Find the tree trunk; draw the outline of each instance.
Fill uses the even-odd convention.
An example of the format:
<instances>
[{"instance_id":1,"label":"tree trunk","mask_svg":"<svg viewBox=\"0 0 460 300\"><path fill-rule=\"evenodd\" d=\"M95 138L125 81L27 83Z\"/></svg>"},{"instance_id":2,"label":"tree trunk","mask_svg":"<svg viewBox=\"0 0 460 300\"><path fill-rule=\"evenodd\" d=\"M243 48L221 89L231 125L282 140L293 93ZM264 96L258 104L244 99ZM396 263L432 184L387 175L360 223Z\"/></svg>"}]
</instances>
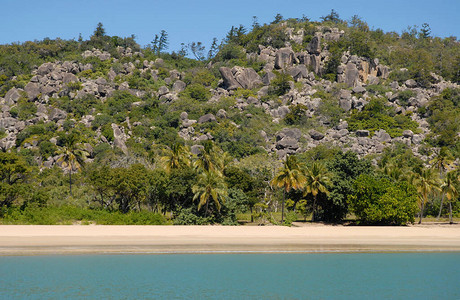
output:
<instances>
[{"instance_id":1,"label":"tree trunk","mask_svg":"<svg viewBox=\"0 0 460 300\"><path fill-rule=\"evenodd\" d=\"M314 195L313 209L312 216L312 222L315 222L316 220L316 195Z\"/></svg>"},{"instance_id":2,"label":"tree trunk","mask_svg":"<svg viewBox=\"0 0 460 300\"><path fill-rule=\"evenodd\" d=\"M285 191L283 191L283 195L282 208L282 215L281 224L285 223L284 222L284 212L285 196Z\"/></svg>"},{"instance_id":3,"label":"tree trunk","mask_svg":"<svg viewBox=\"0 0 460 300\"><path fill-rule=\"evenodd\" d=\"M443 205L444 195L443 193L441 200L440 209L437 217L437 221L438 221L441 215Z\"/></svg>"},{"instance_id":4,"label":"tree trunk","mask_svg":"<svg viewBox=\"0 0 460 300\"><path fill-rule=\"evenodd\" d=\"M251 223L255 222L254 221L253 211L253 207L251 205L250 209L251 217Z\"/></svg>"},{"instance_id":5,"label":"tree trunk","mask_svg":"<svg viewBox=\"0 0 460 300\"><path fill-rule=\"evenodd\" d=\"M453 203L449 202L449 214L450 224L453 224L452 215L452 204Z\"/></svg>"},{"instance_id":6,"label":"tree trunk","mask_svg":"<svg viewBox=\"0 0 460 300\"><path fill-rule=\"evenodd\" d=\"M421 224L422 222L424 208L424 204L422 202L422 204L419 216L420 217L419 220L418 224Z\"/></svg>"},{"instance_id":7,"label":"tree trunk","mask_svg":"<svg viewBox=\"0 0 460 300\"><path fill-rule=\"evenodd\" d=\"M72 181L71 177L72 171L70 168L69 173L69 185L70 195L72 198Z\"/></svg>"}]
</instances>

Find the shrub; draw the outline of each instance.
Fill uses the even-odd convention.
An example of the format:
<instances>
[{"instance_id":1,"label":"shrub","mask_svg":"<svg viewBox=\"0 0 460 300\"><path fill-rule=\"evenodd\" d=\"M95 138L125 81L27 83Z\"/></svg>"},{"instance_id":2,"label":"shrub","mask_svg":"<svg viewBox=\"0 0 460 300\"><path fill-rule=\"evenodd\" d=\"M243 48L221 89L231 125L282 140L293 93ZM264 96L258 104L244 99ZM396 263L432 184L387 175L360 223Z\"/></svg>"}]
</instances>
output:
<instances>
[{"instance_id":1,"label":"shrub","mask_svg":"<svg viewBox=\"0 0 460 300\"><path fill-rule=\"evenodd\" d=\"M417 211L417 192L414 187L404 182L396 183L384 177L377 177L370 175L360 175L354 183L355 191L354 195L349 195L348 200L349 206L352 212L358 217L360 221L366 224L399 225L404 225L408 223L414 223L415 215Z\"/></svg>"}]
</instances>

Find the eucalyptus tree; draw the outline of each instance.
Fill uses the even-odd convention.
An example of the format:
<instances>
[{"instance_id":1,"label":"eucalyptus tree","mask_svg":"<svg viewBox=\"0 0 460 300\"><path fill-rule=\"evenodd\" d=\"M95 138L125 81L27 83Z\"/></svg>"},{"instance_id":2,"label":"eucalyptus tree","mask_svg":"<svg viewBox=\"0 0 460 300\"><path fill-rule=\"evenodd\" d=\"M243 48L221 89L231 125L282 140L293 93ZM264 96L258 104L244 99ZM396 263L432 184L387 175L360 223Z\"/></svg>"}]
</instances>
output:
<instances>
[{"instance_id":1,"label":"eucalyptus tree","mask_svg":"<svg viewBox=\"0 0 460 300\"><path fill-rule=\"evenodd\" d=\"M281 222L284 223L284 216L285 196L291 189L298 190L303 190L304 186L307 181L302 171L302 165L297 160L295 156L288 155L282 167L271 181L271 185L279 188L283 188L282 214Z\"/></svg>"},{"instance_id":2,"label":"eucalyptus tree","mask_svg":"<svg viewBox=\"0 0 460 300\"><path fill-rule=\"evenodd\" d=\"M69 174L69 192L72 197L72 172L81 170L84 165L85 158L89 155L88 152L83 149L81 144L78 143L78 135L75 133L71 133L66 135L64 139L64 146L59 149L57 153L60 157L57 161Z\"/></svg>"},{"instance_id":3,"label":"eucalyptus tree","mask_svg":"<svg viewBox=\"0 0 460 300\"><path fill-rule=\"evenodd\" d=\"M305 174L306 180L304 192L304 195L312 194L313 198L312 215L312 222L316 221L316 213L317 195L320 193L328 194L329 192L327 186L331 184L330 176L325 166L319 162L314 162L311 167L306 170Z\"/></svg>"}]
</instances>

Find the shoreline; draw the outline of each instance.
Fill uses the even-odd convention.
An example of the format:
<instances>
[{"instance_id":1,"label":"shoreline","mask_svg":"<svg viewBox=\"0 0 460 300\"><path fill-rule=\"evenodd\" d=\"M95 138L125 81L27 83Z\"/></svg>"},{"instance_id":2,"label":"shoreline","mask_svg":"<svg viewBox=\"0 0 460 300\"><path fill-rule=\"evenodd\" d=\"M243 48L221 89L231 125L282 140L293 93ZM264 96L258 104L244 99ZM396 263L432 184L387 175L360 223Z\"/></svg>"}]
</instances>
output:
<instances>
[{"instance_id":1,"label":"shoreline","mask_svg":"<svg viewBox=\"0 0 460 300\"><path fill-rule=\"evenodd\" d=\"M418 226L394 227L368 226L364 227L323 225L316 224L302 227L262 226L156 226L108 225L0 225L0 256L39 255L104 254L147 254L212 253L344 253L369 252L460 252L460 226Z\"/></svg>"}]
</instances>

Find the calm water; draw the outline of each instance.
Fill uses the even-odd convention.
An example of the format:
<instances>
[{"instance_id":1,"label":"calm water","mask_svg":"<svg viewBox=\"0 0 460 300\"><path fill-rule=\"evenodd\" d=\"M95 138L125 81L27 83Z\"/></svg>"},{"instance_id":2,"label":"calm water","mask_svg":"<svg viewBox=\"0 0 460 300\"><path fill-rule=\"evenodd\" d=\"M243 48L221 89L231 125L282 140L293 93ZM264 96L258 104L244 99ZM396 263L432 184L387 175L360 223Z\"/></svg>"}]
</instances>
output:
<instances>
[{"instance_id":1,"label":"calm water","mask_svg":"<svg viewBox=\"0 0 460 300\"><path fill-rule=\"evenodd\" d=\"M451 253L345 254L222 254L128 255L62 256L0 257L0 299L154 299L460 299L460 253Z\"/></svg>"}]
</instances>

